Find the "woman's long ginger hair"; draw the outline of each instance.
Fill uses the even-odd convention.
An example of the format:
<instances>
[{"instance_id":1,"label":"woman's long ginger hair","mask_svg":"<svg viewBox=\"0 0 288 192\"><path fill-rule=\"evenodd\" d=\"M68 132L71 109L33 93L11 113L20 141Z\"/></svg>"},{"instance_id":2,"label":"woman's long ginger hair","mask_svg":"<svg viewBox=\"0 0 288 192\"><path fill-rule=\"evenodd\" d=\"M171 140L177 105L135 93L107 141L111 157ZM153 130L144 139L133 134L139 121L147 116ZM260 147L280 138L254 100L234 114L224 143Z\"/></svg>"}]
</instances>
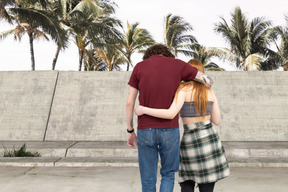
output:
<instances>
[{"instance_id":1,"label":"woman's long ginger hair","mask_svg":"<svg viewBox=\"0 0 288 192\"><path fill-rule=\"evenodd\" d=\"M199 82L193 81L188 81L184 82L181 82L176 92L176 97L175 95L176 99L180 90L188 91L192 89L191 97L190 101L195 103L196 110L196 114L198 115L205 116L208 104L208 88L203 84ZM188 61L189 62L187 63L196 68L203 73L204 73L204 69L203 65L200 61L195 59L192 59Z\"/></svg>"}]
</instances>

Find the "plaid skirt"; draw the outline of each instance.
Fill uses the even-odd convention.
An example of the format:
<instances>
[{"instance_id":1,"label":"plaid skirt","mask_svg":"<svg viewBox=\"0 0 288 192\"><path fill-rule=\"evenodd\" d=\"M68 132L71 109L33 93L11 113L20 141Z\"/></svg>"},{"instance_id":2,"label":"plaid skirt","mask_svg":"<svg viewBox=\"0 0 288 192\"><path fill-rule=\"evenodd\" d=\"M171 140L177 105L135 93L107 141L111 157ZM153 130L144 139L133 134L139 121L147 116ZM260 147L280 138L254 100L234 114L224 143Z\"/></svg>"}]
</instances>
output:
<instances>
[{"instance_id":1,"label":"plaid skirt","mask_svg":"<svg viewBox=\"0 0 288 192\"><path fill-rule=\"evenodd\" d=\"M180 145L180 160L179 181L180 183L188 180L192 180L199 184L212 183L229 176L230 172L228 161L226 156L225 151L222 145L217 132L212 125L211 121L209 119L208 121L192 124L184 124L184 133Z\"/></svg>"}]
</instances>

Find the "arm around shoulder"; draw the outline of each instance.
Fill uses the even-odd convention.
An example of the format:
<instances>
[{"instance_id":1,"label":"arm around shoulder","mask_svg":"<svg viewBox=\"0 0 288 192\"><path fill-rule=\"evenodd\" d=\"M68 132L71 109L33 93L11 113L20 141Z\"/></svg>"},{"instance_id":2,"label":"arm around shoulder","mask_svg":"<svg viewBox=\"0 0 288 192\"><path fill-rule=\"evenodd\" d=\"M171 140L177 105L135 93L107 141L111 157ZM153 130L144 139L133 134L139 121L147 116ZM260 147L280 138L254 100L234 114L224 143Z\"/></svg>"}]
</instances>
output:
<instances>
[{"instance_id":1,"label":"arm around shoulder","mask_svg":"<svg viewBox=\"0 0 288 192\"><path fill-rule=\"evenodd\" d=\"M205 74L200 71L198 71L196 76L193 80L204 84L206 87L211 88L214 83L214 82L211 77L206 74Z\"/></svg>"}]
</instances>

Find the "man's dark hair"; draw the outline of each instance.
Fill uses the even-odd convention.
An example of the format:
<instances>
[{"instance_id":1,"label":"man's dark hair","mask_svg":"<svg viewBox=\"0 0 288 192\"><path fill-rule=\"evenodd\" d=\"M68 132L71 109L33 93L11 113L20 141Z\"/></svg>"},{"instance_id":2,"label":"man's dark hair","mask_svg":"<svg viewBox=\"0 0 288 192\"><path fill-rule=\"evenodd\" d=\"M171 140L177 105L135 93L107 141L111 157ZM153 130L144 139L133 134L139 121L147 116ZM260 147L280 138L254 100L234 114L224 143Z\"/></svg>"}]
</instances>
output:
<instances>
[{"instance_id":1,"label":"man's dark hair","mask_svg":"<svg viewBox=\"0 0 288 192\"><path fill-rule=\"evenodd\" d=\"M170 51L168 47L162 44L156 44L152 46L147 49L144 54L143 59L144 60L149 58L154 55L162 55L166 57L170 57L175 58L175 57Z\"/></svg>"}]
</instances>

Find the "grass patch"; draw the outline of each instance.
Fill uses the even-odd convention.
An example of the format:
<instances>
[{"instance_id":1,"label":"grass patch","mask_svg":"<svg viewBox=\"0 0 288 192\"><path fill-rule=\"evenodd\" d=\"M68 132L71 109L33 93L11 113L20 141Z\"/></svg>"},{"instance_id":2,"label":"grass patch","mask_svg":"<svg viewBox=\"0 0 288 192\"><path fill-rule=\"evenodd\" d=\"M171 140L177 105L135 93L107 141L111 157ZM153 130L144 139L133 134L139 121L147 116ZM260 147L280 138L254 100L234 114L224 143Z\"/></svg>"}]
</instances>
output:
<instances>
[{"instance_id":1,"label":"grass patch","mask_svg":"<svg viewBox=\"0 0 288 192\"><path fill-rule=\"evenodd\" d=\"M26 151L26 144L23 144L20 148L16 150L15 148L14 148L10 150L6 148L3 145L4 149L4 156L2 157L41 157L40 153L38 152L32 152Z\"/></svg>"}]
</instances>

